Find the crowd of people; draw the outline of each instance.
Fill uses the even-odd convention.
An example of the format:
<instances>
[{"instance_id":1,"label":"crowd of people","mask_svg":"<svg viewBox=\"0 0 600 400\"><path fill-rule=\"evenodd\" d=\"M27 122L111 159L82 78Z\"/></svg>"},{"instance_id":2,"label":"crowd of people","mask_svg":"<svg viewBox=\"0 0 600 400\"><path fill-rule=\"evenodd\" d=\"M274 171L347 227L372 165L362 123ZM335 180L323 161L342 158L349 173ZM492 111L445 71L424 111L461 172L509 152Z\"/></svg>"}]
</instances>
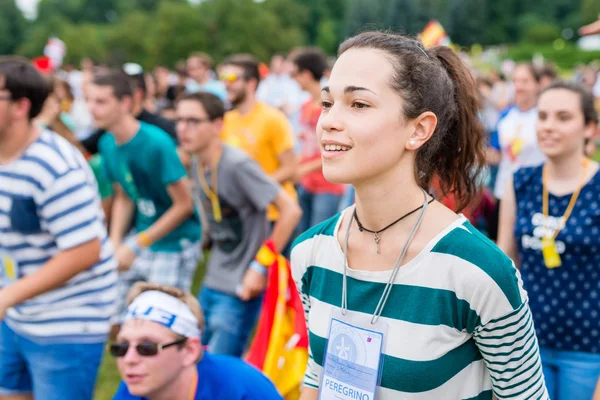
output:
<instances>
[{"instance_id":1,"label":"crowd of people","mask_svg":"<svg viewBox=\"0 0 600 400\"><path fill-rule=\"evenodd\" d=\"M282 397L267 378L242 360L260 314L269 269L278 253L291 259L291 272L304 306L309 339L309 357L301 399L493 399L592 399L600 377L600 220L598 164L595 160L600 88L597 71L587 66L570 81L560 81L553 67L518 64L508 72L473 70L449 47L424 48L418 41L391 33L365 32L342 43L336 60L316 48L299 48L273 57L268 67L249 54L234 54L215 66L209 54L193 53L172 70L160 65L151 72L132 62L112 69L84 59L80 71L69 65L46 74L19 57L0 57L0 400L91 399L107 342L123 379L114 399L277 399ZM200 291L195 296L189 293L200 262L207 264Z\"/></svg>"}]
</instances>

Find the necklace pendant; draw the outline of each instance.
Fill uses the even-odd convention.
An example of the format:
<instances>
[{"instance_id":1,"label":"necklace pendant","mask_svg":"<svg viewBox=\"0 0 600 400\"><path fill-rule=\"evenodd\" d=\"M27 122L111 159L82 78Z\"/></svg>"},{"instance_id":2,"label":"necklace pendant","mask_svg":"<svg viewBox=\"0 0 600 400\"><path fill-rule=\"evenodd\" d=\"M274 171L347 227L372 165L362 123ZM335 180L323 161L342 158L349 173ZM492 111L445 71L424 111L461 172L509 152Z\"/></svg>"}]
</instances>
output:
<instances>
[{"instance_id":1,"label":"necklace pendant","mask_svg":"<svg viewBox=\"0 0 600 400\"><path fill-rule=\"evenodd\" d=\"M380 243L381 238L380 237L377 232L376 234L375 232L375 236L374 240L376 244L377 248L377 254L381 254Z\"/></svg>"}]
</instances>

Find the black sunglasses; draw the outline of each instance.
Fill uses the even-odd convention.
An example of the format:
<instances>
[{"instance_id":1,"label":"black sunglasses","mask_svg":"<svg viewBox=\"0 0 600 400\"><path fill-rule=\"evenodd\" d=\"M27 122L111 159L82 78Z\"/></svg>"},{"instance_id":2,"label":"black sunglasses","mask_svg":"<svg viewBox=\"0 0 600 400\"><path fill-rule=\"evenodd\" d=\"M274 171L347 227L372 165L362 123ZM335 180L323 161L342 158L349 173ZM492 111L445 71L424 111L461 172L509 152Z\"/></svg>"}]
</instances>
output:
<instances>
[{"instance_id":1,"label":"black sunglasses","mask_svg":"<svg viewBox=\"0 0 600 400\"><path fill-rule=\"evenodd\" d=\"M188 337L164 345L146 341L139 344L135 346L137 353L141 356L153 356L157 355L159 351L167 348L173 346L185 343ZM124 357L127 353L129 349L130 345L127 341L122 343L114 343L109 346L109 350L112 356L117 357Z\"/></svg>"}]
</instances>

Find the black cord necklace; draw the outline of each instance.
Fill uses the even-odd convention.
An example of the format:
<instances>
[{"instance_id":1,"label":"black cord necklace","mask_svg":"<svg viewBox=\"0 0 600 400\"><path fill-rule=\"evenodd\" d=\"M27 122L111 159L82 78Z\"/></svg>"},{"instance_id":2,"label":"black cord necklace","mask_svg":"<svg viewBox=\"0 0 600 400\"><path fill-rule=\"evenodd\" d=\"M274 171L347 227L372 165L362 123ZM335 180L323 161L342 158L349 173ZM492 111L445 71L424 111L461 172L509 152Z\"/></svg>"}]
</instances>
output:
<instances>
[{"instance_id":1,"label":"black cord necklace","mask_svg":"<svg viewBox=\"0 0 600 400\"><path fill-rule=\"evenodd\" d=\"M381 239L380 234L381 233L397 223L418 211L424 207L422 205L405 214L387 226L377 231L375 231L365 228L361 223L356 213L356 207L353 213L353 217L356 221L360 231L365 231L374 234L375 236L374 240L377 246L377 253L381 255L380 243ZM433 198L427 203L429 204L433 202L435 198Z\"/></svg>"}]
</instances>

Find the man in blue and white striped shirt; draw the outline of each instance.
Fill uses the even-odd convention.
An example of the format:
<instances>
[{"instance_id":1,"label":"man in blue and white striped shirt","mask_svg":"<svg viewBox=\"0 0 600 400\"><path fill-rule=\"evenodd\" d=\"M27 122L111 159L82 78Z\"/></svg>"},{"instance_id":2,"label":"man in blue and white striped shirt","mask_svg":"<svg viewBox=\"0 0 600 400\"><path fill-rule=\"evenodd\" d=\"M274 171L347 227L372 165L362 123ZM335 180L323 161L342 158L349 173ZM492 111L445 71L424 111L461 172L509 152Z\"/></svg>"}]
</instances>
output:
<instances>
[{"instance_id":1,"label":"man in blue and white striped shirt","mask_svg":"<svg viewBox=\"0 0 600 400\"><path fill-rule=\"evenodd\" d=\"M114 311L117 275L112 246L108 239L95 181L91 170L79 151L58 135L36 125L33 120L41 110L49 90L46 80L25 60L12 57L0 58L0 398L48 400L69 399L91 399L98 369L109 330L109 321Z\"/></svg>"}]
</instances>

